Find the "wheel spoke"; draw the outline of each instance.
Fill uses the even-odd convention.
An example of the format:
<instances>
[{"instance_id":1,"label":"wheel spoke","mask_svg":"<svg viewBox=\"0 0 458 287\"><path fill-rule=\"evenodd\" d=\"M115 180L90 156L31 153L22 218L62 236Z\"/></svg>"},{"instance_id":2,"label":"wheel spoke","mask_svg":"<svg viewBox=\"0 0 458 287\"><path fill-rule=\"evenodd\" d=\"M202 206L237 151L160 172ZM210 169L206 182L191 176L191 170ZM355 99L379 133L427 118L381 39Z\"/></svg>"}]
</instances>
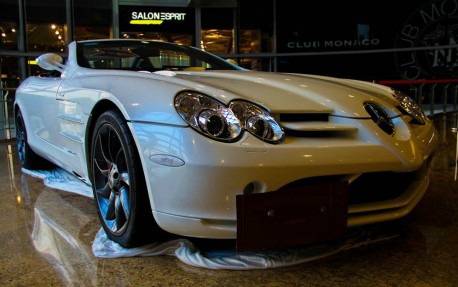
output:
<instances>
[{"instance_id":1,"label":"wheel spoke","mask_svg":"<svg viewBox=\"0 0 458 287\"><path fill-rule=\"evenodd\" d=\"M16 137L18 154L21 161L24 161L25 153L25 143L26 139L25 138L25 134L24 127L22 122L22 118L18 117L17 120L17 133Z\"/></svg>"},{"instance_id":2,"label":"wheel spoke","mask_svg":"<svg viewBox=\"0 0 458 287\"><path fill-rule=\"evenodd\" d=\"M123 172L121 173L120 174L120 178L121 182L127 186L131 185L130 184L130 180L128 172Z\"/></svg>"},{"instance_id":3,"label":"wheel spoke","mask_svg":"<svg viewBox=\"0 0 458 287\"><path fill-rule=\"evenodd\" d=\"M123 205L121 200L120 197L117 197L116 200L115 207L116 225L118 230L120 230L124 225L126 221L126 216L124 212Z\"/></svg>"},{"instance_id":4,"label":"wheel spoke","mask_svg":"<svg viewBox=\"0 0 458 287\"><path fill-rule=\"evenodd\" d=\"M99 172L106 178L109 176L109 170L112 164L105 154L104 147L101 134L100 133L97 137L96 142L96 153L94 156L94 162Z\"/></svg>"},{"instance_id":5,"label":"wheel spoke","mask_svg":"<svg viewBox=\"0 0 458 287\"><path fill-rule=\"evenodd\" d=\"M106 178L109 176L109 166L110 164L106 162L102 161L99 159L94 159L94 162L99 172ZM105 168L106 166L107 168ZM108 164L108 167L107 166Z\"/></svg>"},{"instance_id":6,"label":"wheel spoke","mask_svg":"<svg viewBox=\"0 0 458 287\"><path fill-rule=\"evenodd\" d=\"M117 164L120 165L125 162L125 160L124 153L122 148L120 148L116 153L115 159Z\"/></svg>"},{"instance_id":7,"label":"wheel spoke","mask_svg":"<svg viewBox=\"0 0 458 287\"><path fill-rule=\"evenodd\" d=\"M110 161L112 162L116 162L116 159L119 152L122 151L122 147L119 141L119 139L116 133L110 129L107 139L108 141L107 145L108 151L110 157Z\"/></svg>"},{"instance_id":8,"label":"wheel spoke","mask_svg":"<svg viewBox=\"0 0 458 287\"><path fill-rule=\"evenodd\" d=\"M17 137L17 147L19 156L22 162L24 159L25 147L25 143L22 132L20 132Z\"/></svg>"},{"instance_id":9,"label":"wheel spoke","mask_svg":"<svg viewBox=\"0 0 458 287\"><path fill-rule=\"evenodd\" d=\"M124 187L120 190L120 202L125 215L125 218L128 218L129 216L130 205L129 192L128 188Z\"/></svg>"},{"instance_id":10,"label":"wheel spoke","mask_svg":"<svg viewBox=\"0 0 458 287\"><path fill-rule=\"evenodd\" d=\"M109 199L110 196L112 191L108 183L108 181L103 188L100 188L96 190L97 194L106 199Z\"/></svg>"},{"instance_id":11,"label":"wheel spoke","mask_svg":"<svg viewBox=\"0 0 458 287\"><path fill-rule=\"evenodd\" d=\"M110 141L109 136L107 136L107 143L105 144L103 143L102 134L99 134L97 148L99 149L100 153L100 154L105 162L110 164L110 166L113 162L113 161L110 155L109 143ZM105 150L105 148L107 149L109 150Z\"/></svg>"},{"instance_id":12,"label":"wheel spoke","mask_svg":"<svg viewBox=\"0 0 458 287\"><path fill-rule=\"evenodd\" d=\"M113 193L111 193L108 202L108 204L105 216L105 220L112 220L116 219L115 208L116 203L117 199L116 195Z\"/></svg>"},{"instance_id":13,"label":"wheel spoke","mask_svg":"<svg viewBox=\"0 0 458 287\"><path fill-rule=\"evenodd\" d=\"M24 142L22 138L22 135L18 134L17 138L18 146L18 151L19 149L21 153L22 151L24 146Z\"/></svg>"}]
</instances>

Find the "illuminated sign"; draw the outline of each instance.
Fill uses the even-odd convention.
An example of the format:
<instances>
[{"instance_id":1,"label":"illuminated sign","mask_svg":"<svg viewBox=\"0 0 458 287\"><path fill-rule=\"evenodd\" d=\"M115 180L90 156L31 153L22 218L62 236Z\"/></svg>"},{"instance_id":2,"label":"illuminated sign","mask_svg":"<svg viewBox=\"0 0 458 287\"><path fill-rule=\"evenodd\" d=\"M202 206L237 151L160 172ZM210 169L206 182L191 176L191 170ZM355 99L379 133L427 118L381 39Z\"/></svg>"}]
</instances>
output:
<instances>
[{"instance_id":1,"label":"illuminated sign","mask_svg":"<svg viewBox=\"0 0 458 287\"><path fill-rule=\"evenodd\" d=\"M120 31L125 32L155 32L178 33L186 33L195 34L195 8L191 7L169 7L147 6L131 6L119 5L119 17Z\"/></svg>"},{"instance_id":2,"label":"illuminated sign","mask_svg":"<svg viewBox=\"0 0 458 287\"><path fill-rule=\"evenodd\" d=\"M323 48L344 48L342 47L349 48L347 47L356 48L374 46L378 46L381 41L377 37L372 39L360 39L362 40L357 39L351 40L353 39L335 40L329 40L301 41L303 42L296 41L292 41L287 43L287 47L290 49L300 49Z\"/></svg>"},{"instance_id":3,"label":"illuminated sign","mask_svg":"<svg viewBox=\"0 0 458 287\"><path fill-rule=\"evenodd\" d=\"M187 13L165 12L139 12L135 11L131 13L131 17L130 24L135 25L161 25L165 21L184 21Z\"/></svg>"}]
</instances>

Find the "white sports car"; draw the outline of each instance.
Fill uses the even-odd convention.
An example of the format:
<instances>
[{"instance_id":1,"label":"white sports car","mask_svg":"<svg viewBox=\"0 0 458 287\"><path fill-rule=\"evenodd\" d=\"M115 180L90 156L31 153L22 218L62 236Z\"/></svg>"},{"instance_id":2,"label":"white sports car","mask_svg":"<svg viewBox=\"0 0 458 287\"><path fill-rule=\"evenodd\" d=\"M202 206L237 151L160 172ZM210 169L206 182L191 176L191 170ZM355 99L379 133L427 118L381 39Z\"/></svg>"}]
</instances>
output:
<instances>
[{"instance_id":1,"label":"white sports car","mask_svg":"<svg viewBox=\"0 0 458 287\"><path fill-rule=\"evenodd\" d=\"M416 206L428 188L431 159L438 142L438 133L419 106L406 95L387 87L368 82L313 75L248 71L199 49L162 42L139 40L104 39L70 43L67 61L57 54L45 54L36 59L39 66L52 72L25 79L17 90L15 107L18 154L25 169L37 169L45 162L50 162L72 173L93 187L94 197L101 223L109 238L125 247L137 246L169 234L191 237L222 239L235 239L239 251L290 246L341 238L350 227L396 219L406 215Z\"/></svg>"}]
</instances>

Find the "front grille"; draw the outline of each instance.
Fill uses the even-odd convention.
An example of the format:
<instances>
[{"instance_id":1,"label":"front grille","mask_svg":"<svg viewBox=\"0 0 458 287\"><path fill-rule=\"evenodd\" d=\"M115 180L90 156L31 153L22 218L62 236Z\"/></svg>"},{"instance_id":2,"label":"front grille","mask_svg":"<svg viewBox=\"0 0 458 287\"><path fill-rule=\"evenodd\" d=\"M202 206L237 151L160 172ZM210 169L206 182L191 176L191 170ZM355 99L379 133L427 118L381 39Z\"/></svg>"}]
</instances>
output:
<instances>
[{"instance_id":1,"label":"front grille","mask_svg":"<svg viewBox=\"0 0 458 287\"><path fill-rule=\"evenodd\" d=\"M361 175L349 185L349 205L384 201L394 199L402 195L416 178L416 172L397 173L393 172L374 172L370 173L366 173ZM304 188L306 191L306 187L312 185L330 183L340 181L347 181L350 177L346 175L336 175L332 176L325 176L301 179L288 184L279 189L279 191L294 188Z\"/></svg>"},{"instance_id":2,"label":"front grille","mask_svg":"<svg viewBox=\"0 0 458 287\"><path fill-rule=\"evenodd\" d=\"M284 130L286 137L290 137L311 138L351 138L355 135L355 131L341 130L305 130L307 131L284 128Z\"/></svg>"},{"instance_id":3,"label":"front grille","mask_svg":"<svg viewBox=\"0 0 458 287\"><path fill-rule=\"evenodd\" d=\"M396 172L377 172L375 173L366 173L357 178L349 187L349 204L355 204L366 203L383 201L393 199L399 197L409 186L416 178L416 172L394 173Z\"/></svg>"}]
</instances>

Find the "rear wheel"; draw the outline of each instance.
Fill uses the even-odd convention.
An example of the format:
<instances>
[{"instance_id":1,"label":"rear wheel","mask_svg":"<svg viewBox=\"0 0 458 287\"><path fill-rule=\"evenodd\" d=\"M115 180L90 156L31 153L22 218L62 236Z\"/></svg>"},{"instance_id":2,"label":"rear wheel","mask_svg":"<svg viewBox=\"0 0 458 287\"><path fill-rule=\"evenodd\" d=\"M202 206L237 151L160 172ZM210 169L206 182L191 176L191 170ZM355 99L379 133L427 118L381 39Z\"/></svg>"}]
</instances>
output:
<instances>
[{"instance_id":1,"label":"rear wheel","mask_svg":"<svg viewBox=\"0 0 458 287\"><path fill-rule=\"evenodd\" d=\"M16 138L17 150L20 162L23 168L30 169L34 169L40 167L44 160L39 157L35 153L31 148L28 143L27 137L27 133L24 122L22 114L19 109L16 114L15 124L16 126Z\"/></svg>"},{"instance_id":2,"label":"rear wheel","mask_svg":"<svg viewBox=\"0 0 458 287\"><path fill-rule=\"evenodd\" d=\"M121 115L114 111L107 111L100 116L96 123L92 139L91 150L91 177L95 201L101 223L108 237L124 247L133 247L146 243L159 236L161 232L159 228L155 223L149 201L144 177L138 153L135 144L125 121Z\"/></svg>"}]
</instances>

